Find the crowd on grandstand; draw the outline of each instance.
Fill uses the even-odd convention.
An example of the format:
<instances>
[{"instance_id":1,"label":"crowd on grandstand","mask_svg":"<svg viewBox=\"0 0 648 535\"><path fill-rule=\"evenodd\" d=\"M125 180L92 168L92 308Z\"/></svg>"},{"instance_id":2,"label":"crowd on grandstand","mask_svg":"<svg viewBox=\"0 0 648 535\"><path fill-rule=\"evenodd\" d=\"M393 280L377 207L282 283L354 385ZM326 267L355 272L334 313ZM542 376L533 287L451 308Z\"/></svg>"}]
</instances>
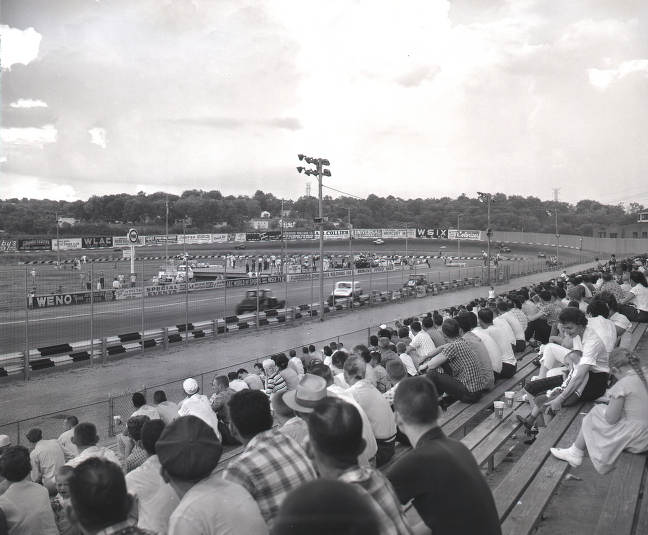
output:
<instances>
[{"instance_id":1,"label":"crowd on grandstand","mask_svg":"<svg viewBox=\"0 0 648 535\"><path fill-rule=\"evenodd\" d=\"M570 277L566 272L551 281L396 322L395 326L382 325L366 344L347 348L341 342L275 354L248 370L243 368L213 378L210 392L201 392L199 383L191 377L183 381L184 399L170 402L162 389L154 392L151 404L139 391L132 396L133 410L119 436L116 448L100 446L95 424L67 417L62 435L48 439L37 427L26 432L29 448L11 444L8 436L0 436L0 534L128 534L147 533L192 534L411 534L500 534L499 517L488 485L468 447L445 435L438 423L439 414L454 402L475 403L500 381L515 376L519 357L537 350L537 374L521 391L531 410L522 420L531 441L560 408L586 401L595 401L573 446L550 450L553 455L578 467L587 451L597 472L609 472L622 450L638 453L648 450L648 385L637 356L618 345L633 321L648 322L648 290L643 259L617 263L615 259L592 272ZM395 456L396 444L403 444L405 452Z\"/></svg>"}]
</instances>

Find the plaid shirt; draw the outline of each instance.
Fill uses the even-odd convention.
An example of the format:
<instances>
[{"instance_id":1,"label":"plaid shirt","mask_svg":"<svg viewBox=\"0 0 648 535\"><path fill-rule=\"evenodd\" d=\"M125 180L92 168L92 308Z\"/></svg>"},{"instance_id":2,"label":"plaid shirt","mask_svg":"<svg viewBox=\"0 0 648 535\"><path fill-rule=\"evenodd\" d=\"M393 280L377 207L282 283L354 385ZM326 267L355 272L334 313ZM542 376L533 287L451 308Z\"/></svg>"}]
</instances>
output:
<instances>
[{"instance_id":1,"label":"plaid shirt","mask_svg":"<svg viewBox=\"0 0 648 535\"><path fill-rule=\"evenodd\" d=\"M140 466L148 459L149 455L139 443L136 443L128 457L126 458L125 463L126 472L129 472Z\"/></svg>"},{"instance_id":2,"label":"plaid shirt","mask_svg":"<svg viewBox=\"0 0 648 535\"><path fill-rule=\"evenodd\" d=\"M443 352L452 371L452 376L465 385L469 392L477 392L481 391L485 388L486 384L484 376L481 372L478 359L474 352L463 338L458 338L453 341L444 347Z\"/></svg>"},{"instance_id":3,"label":"plaid shirt","mask_svg":"<svg viewBox=\"0 0 648 535\"><path fill-rule=\"evenodd\" d=\"M223 474L223 478L241 485L247 490L256 501L264 519L270 527L286 495L303 484L317 477L314 467L302 447L297 444L293 439L283 434L278 429L272 429L258 434L250 441L242 454L231 462Z\"/></svg>"},{"instance_id":4,"label":"plaid shirt","mask_svg":"<svg viewBox=\"0 0 648 535\"><path fill-rule=\"evenodd\" d=\"M96 535L154 535L154 532L147 530L138 527L133 519L129 519L125 521L106 528L96 533Z\"/></svg>"},{"instance_id":5,"label":"plaid shirt","mask_svg":"<svg viewBox=\"0 0 648 535\"><path fill-rule=\"evenodd\" d=\"M372 468L354 467L344 472L338 479L344 482L352 484L360 490L361 494L367 494L371 499L369 500L379 520L380 528L379 535L411 535L412 531L408 523L403 509L389 480L380 472Z\"/></svg>"}]
</instances>

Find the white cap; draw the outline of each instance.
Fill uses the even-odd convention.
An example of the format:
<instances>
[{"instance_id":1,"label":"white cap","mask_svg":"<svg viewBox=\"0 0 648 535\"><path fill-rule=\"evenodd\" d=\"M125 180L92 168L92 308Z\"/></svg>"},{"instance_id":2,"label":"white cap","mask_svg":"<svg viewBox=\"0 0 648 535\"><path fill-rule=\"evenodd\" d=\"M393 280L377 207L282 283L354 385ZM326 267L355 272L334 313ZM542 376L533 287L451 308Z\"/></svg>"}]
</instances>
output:
<instances>
[{"instance_id":1,"label":"white cap","mask_svg":"<svg viewBox=\"0 0 648 535\"><path fill-rule=\"evenodd\" d=\"M196 380L192 378L187 378L183 383L183 388L184 392L188 395L192 395L199 391L199 386Z\"/></svg>"},{"instance_id":2,"label":"white cap","mask_svg":"<svg viewBox=\"0 0 648 535\"><path fill-rule=\"evenodd\" d=\"M385 329L387 328L387 325L385 324L381 324L379 328L384 330Z\"/></svg>"},{"instance_id":3,"label":"white cap","mask_svg":"<svg viewBox=\"0 0 648 535\"><path fill-rule=\"evenodd\" d=\"M4 447L12 445L11 444L11 440L8 435L0 435L0 447Z\"/></svg>"}]
</instances>

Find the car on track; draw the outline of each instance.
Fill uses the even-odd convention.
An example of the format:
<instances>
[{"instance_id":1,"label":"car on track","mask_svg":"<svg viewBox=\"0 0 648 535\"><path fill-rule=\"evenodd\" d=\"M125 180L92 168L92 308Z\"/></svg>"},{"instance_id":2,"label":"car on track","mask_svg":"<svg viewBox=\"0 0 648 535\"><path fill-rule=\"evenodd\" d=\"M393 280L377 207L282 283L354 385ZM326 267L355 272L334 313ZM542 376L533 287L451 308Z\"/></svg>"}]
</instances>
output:
<instances>
[{"instance_id":1,"label":"car on track","mask_svg":"<svg viewBox=\"0 0 648 535\"><path fill-rule=\"evenodd\" d=\"M372 243L377 245L381 245L385 243L383 239L379 238L372 240Z\"/></svg>"},{"instance_id":2,"label":"car on track","mask_svg":"<svg viewBox=\"0 0 648 535\"><path fill-rule=\"evenodd\" d=\"M423 286L427 285L428 281L424 275L419 275L415 277L414 276L409 278L403 286L405 288L414 288L418 286Z\"/></svg>"},{"instance_id":3,"label":"car on track","mask_svg":"<svg viewBox=\"0 0 648 535\"><path fill-rule=\"evenodd\" d=\"M511 253L511 251L510 247L506 246L504 246L500 248L500 252L503 253Z\"/></svg>"},{"instance_id":4,"label":"car on track","mask_svg":"<svg viewBox=\"0 0 648 535\"><path fill-rule=\"evenodd\" d=\"M540 258L546 258L546 254L543 252L538 252L537 257Z\"/></svg>"},{"instance_id":5,"label":"car on track","mask_svg":"<svg viewBox=\"0 0 648 535\"><path fill-rule=\"evenodd\" d=\"M244 243L240 243L235 246L236 251L237 250L242 250L246 249L246 244Z\"/></svg>"},{"instance_id":6,"label":"car on track","mask_svg":"<svg viewBox=\"0 0 648 535\"><path fill-rule=\"evenodd\" d=\"M360 282L356 281L338 281L336 284L334 289L328 299L329 304L334 304L337 299L347 298L351 297L355 298L363 294L363 291Z\"/></svg>"},{"instance_id":7,"label":"car on track","mask_svg":"<svg viewBox=\"0 0 648 535\"><path fill-rule=\"evenodd\" d=\"M259 311L282 308L285 306L285 301L277 299L274 295L272 290L268 289L259 289L258 302ZM257 289L251 289L246 291L246 294L242 301L237 305L235 311L237 315L247 312L255 312L257 309Z\"/></svg>"}]
</instances>

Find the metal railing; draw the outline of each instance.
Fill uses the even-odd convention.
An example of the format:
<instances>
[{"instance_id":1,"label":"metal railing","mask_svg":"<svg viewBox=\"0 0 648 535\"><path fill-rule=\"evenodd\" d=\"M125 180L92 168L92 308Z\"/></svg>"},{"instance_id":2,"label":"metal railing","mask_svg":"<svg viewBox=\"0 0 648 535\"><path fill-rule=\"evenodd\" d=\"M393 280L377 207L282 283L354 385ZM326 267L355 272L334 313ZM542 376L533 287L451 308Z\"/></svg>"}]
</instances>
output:
<instances>
[{"instance_id":1,"label":"metal railing","mask_svg":"<svg viewBox=\"0 0 648 535\"><path fill-rule=\"evenodd\" d=\"M58 436L63 430L63 422L66 416L74 415L81 421L92 421L96 426L102 443L109 443L118 430L115 426L114 416L121 416L123 421L134 411L131 402L131 392L110 395L107 399L45 414L0 424L0 433L9 435L13 444L19 444L28 430L33 427L40 427L46 437ZM378 324L308 342L318 348L332 341L343 342L346 348L350 348L360 343L367 344L370 335L378 330L378 325L385 324L392 327L395 320L387 320ZM250 359L228 363L193 376L199 383L202 392L209 393L213 376L244 368L251 372L251 367L271 355L265 355ZM142 385L139 391L146 393L148 400L152 400L152 393L159 389L164 390L170 400L179 400L183 398L182 383L186 375L163 383L152 385ZM539 262L534 265L527 265L517 271L517 277L549 270L545 264ZM293 348L300 356L303 345L275 351L271 354L282 352L288 353ZM421 315L429 311L411 312L411 315Z\"/></svg>"}]
</instances>

